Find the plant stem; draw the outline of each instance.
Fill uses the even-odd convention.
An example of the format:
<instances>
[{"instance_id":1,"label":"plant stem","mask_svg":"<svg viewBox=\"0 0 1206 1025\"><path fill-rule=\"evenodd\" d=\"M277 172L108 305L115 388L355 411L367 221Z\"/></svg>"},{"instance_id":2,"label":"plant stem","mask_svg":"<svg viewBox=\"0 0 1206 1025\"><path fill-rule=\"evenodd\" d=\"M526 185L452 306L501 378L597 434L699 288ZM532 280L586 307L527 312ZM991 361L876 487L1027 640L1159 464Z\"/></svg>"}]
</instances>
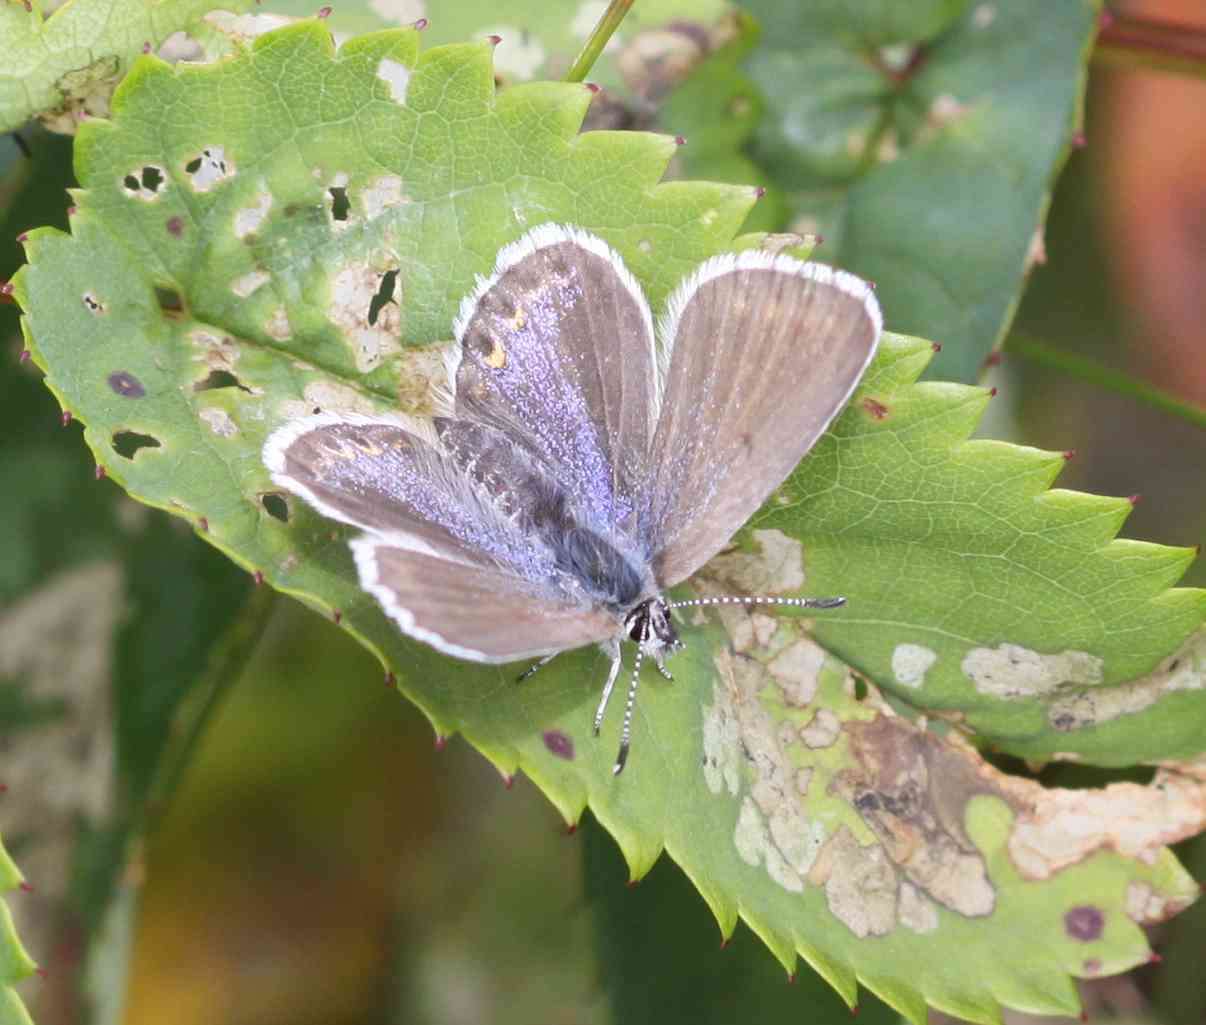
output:
<instances>
[{"instance_id":1,"label":"plant stem","mask_svg":"<svg viewBox=\"0 0 1206 1025\"><path fill-rule=\"evenodd\" d=\"M1134 379L1131 375L1105 367L1089 359L1051 347L1028 337L1016 333L1010 335L1005 346L1005 351L1037 365L1055 370L1178 417L1199 427L1206 427L1206 408L1182 401L1151 385Z\"/></svg>"},{"instance_id":2,"label":"plant stem","mask_svg":"<svg viewBox=\"0 0 1206 1025\"><path fill-rule=\"evenodd\" d=\"M166 809L192 759L195 748L222 699L239 676L252 651L258 643L276 603L276 593L271 587L261 586L251 591L238 618L214 647L207 666L192 691L177 710L171 729L171 740L162 754L142 811L142 820L134 832L149 833Z\"/></svg>"},{"instance_id":3,"label":"plant stem","mask_svg":"<svg viewBox=\"0 0 1206 1025\"><path fill-rule=\"evenodd\" d=\"M579 82L583 81L628 12L635 0L611 0L608 7L590 35L566 75L566 82Z\"/></svg>"},{"instance_id":4,"label":"plant stem","mask_svg":"<svg viewBox=\"0 0 1206 1025\"><path fill-rule=\"evenodd\" d=\"M1103 15L1093 55L1094 62L1111 66L1172 72L1206 78L1206 26L1160 21L1106 11Z\"/></svg>"}]
</instances>

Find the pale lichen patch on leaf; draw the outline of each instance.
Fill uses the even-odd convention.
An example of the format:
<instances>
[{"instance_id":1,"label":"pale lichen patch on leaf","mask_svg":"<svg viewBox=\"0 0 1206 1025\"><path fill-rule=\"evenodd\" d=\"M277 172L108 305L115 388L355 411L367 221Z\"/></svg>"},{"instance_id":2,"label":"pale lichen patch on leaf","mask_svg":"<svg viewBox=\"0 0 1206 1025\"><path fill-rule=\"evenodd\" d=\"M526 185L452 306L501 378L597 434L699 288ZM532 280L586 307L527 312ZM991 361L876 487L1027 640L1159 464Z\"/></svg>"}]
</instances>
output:
<instances>
[{"instance_id":1,"label":"pale lichen patch on leaf","mask_svg":"<svg viewBox=\"0 0 1206 1025\"><path fill-rule=\"evenodd\" d=\"M897 917L898 889L896 873L879 844L861 845L849 828L843 825L823 847L809 875L809 882L823 886L827 905L831 913L859 938L888 935L895 928Z\"/></svg>"},{"instance_id":2,"label":"pale lichen patch on leaf","mask_svg":"<svg viewBox=\"0 0 1206 1025\"><path fill-rule=\"evenodd\" d=\"M398 360L397 367L398 379L397 400L399 409L404 413L421 416L446 415L450 412L447 385L446 352L456 344L448 343L405 349Z\"/></svg>"},{"instance_id":3,"label":"pale lichen patch on leaf","mask_svg":"<svg viewBox=\"0 0 1206 1025\"><path fill-rule=\"evenodd\" d=\"M1048 712L1048 720L1055 729L1066 732L1099 725L1122 716L1132 715L1150 707L1166 695L1177 692L1199 690L1206 686L1206 629L1192 634L1182 647L1162 661L1158 667L1145 677L1121 684L1080 689L1061 695L1051 702Z\"/></svg>"},{"instance_id":4,"label":"pale lichen patch on leaf","mask_svg":"<svg viewBox=\"0 0 1206 1025\"><path fill-rule=\"evenodd\" d=\"M753 552L731 551L717 556L706 566L706 577L722 584L730 593L776 595L797 592L806 584L802 542L776 529L756 529L751 533L757 549Z\"/></svg>"},{"instance_id":5,"label":"pale lichen patch on leaf","mask_svg":"<svg viewBox=\"0 0 1206 1025\"><path fill-rule=\"evenodd\" d=\"M361 203L365 216L370 219L376 218L389 209L410 201L402 192L402 179L395 175L384 175L377 178L361 191Z\"/></svg>"},{"instance_id":6,"label":"pale lichen patch on leaf","mask_svg":"<svg viewBox=\"0 0 1206 1025\"><path fill-rule=\"evenodd\" d=\"M925 675L937 660L937 653L925 646L903 642L894 648L891 661L893 676L897 683L913 688L920 688L924 683Z\"/></svg>"},{"instance_id":7,"label":"pale lichen patch on leaf","mask_svg":"<svg viewBox=\"0 0 1206 1025\"><path fill-rule=\"evenodd\" d=\"M1185 902L1170 899L1156 891L1154 887L1143 881L1133 881L1128 885L1126 895L1126 914L1139 925L1150 925L1165 921L1185 908Z\"/></svg>"},{"instance_id":8,"label":"pale lichen patch on leaf","mask_svg":"<svg viewBox=\"0 0 1206 1025\"><path fill-rule=\"evenodd\" d=\"M286 400L279 405L282 419L291 419L323 412L350 412L368 414L381 412L380 406L359 390L332 380L322 379L309 382L304 388L302 399Z\"/></svg>"},{"instance_id":9,"label":"pale lichen patch on leaf","mask_svg":"<svg viewBox=\"0 0 1206 1025\"><path fill-rule=\"evenodd\" d=\"M404 64L389 58L382 58L377 65L376 76L386 84L391 99L398 104L405 103L412 70Z\"/></svg>"},{"instance_id":10,"label":"pale lichen patch on leaf","mask_svg":"<svg viewBox=\"0 0 1206 1025\"><path fill-rule=\"evenodd\" d=\"M278 306L272 311L264 325L265 334L278 341L285 341L291 338L292 333L287 311L284 306Z\"/></svg>"},{"instance_id":11,"label":"pale lichen patch on leaf","mask_svg":"<svg viewBox=\"0 0 1206 1025\"><path fill-rule=\"evenodd\" d=\"M1102 658L1086 652L1070 650L1055 654L1042 654L1015 644L1004 643L995 648L972 648L961 662L962 671L980 693L998 698L1019 699L1048 694L1065 684L1099 684L1103 677Z\"/></svg>"},{"instance_id":12,"label":"pale lichen patch on leaf","mask_svg":"<svg viewBox=\"0 0 1206 1025\"><path fill-rule=\"evenodd\" d=\"M705 709L704 732L705 751L704 772L710 791L719 794L723 788L735 795L741 782L741 757L754 776L748 793L743 800L734 838L739 855L750 865L764 864L771 879L791 892L803 890L803 881L827 835L823 824L804 815L798 773L774 720L759 698L769 681L766 671L758 662L723 649L714 657L718 672L713 705Z\"/></svg>"},{"instance_id":13,"label":"pale lichen patch on leaf","mask_svg":"<svg viewBox=\"0 0 1206 1025\"><path fill-rule=\"evenodd\" d=\"M702 707L704 715L702 728L704 777L709 790L715 795L727 790L730 795L737 796L740 784L740 729L728 690L722 683L722 678L718 678L713 685L713 704Z\"/></svg>"},{"instance_id":14,"label":"pale lichen patch on leaf","mask_svg":"<svg viewBox=\"0 0 1206 1025\"><path fill-rule=\"evenodd\" d=\"M381 365L385 358L401 351L399 332L401 320L399 304L392 302L381 304L373 315L374 300L381 286L382 272L367 262L356 262L344 266L331 280L331 300L328 314L330 321L340 329L351 348L353 358L358 371L366 374Z\"/></svg>"},{"instance_id":15,"label":"pale lichen patch on leaf","mask_svg":"<svg viewBox=\"0 0 1206 1025\"><path fill-rule=\"evenodd\" d=\"M815 642L808 638L801 638L783 648L767 665L767 669L782 689L785 702L790 706L805 707L815 699L819 682L819 674L826 658L824 650Z\"/></svg>"},{"instance_id":16,"label":"pale lichen patch on leaf","mask_svg":"<svg viewBox=\"0 0 1206 1025\"><path fill-rule=\"evenodd\" d=\"M258 193L253 203L236 211L234 218L234 233L237 238L244 239L256 231L264 221L272 205L273 197L268 191Z\"/></svg>"},{"instance_id":17,"label":"pale lichen patch on leaf","mask_svg":"<svg viewBox=\"0 0 1206 1025\"><path fill-rule=\"evenodd\" d=\"M804 744L811 749L820 749L830 747L837 739L841 730L841 723L833 712L826 708L820 708L806 726L800 728L799 735Z\"/></svg>"},{"instance_id":18,"label":"pale lichen patch on leaf","mask_svg":"<svg viewBox=\"0 0 1206 1025\"><path fill-rule=\"evenodd\" d=\"M1023 805L1010 834L1009 853L1018 870L1028 879L1044 879L1104 849L1150 864L1166 846L1206 830L1206 782L1162 768L1151 785L1116 783L1097 790L1045 789L1028 781L1006 778Z\"/></svg>"},{"instance_id":19,"label":"pale lichen patch on leaf","mask_svg":"<svg viewBox=\"0 0 1206 1025\"><path fill-rule=\"evenodd\" d=\"M927 895L908 881L904 881L900 888L898 908L900 924L918 934L927 934L937 929L939 922L937 908Z\"/></svg>"},{"instance_id":20,"label":"pale lichen patch on leaf","mask_svg":"<svg viewBox=\"0 0 1206 1025\"><path fill-rule=\"evenodd\" d=\"M246 273L233 280L230 286L233 293L241 298L245 298L256 291L271 279L270 274L262 269L258 269Z\"/></svg>"},{"instance_id":21,"label":"pale lichen patch on leaf","mask_svg":"<svg viewBox=\"0 0 1206 1025\"><path fill-rule=\"evenodd\" d=\"M241 352L240 348L230 336L222 335L203 327L196 327L186 334L186 339L200 351L194 358L205 362L212 370L230 370L238 360Z\"/></svg>"},{"instance_id":22,"label":"pale lichen patch on leaf","mask_svg":"<svg viewBox=\"0 0 1206 1025\"><path fill-rule=\"evenodd\" d=\"M238 428L231 416L223 409L216 407L207 407L199 410L198 414L200 418L215 435L226 438L233 437L238 434Z\"/></svg>"}]
</instances>

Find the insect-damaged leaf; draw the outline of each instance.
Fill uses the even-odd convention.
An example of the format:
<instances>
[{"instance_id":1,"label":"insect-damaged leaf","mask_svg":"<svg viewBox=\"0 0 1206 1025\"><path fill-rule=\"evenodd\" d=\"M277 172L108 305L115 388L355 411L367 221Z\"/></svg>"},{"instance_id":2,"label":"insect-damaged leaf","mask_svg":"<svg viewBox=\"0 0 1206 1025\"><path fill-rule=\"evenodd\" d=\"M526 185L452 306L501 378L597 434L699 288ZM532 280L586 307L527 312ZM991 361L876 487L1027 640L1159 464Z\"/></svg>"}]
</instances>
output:
<instances>
[{"instance_id":1,"label":"insect-damaged leaf","mask_svg":"<svg viewBox=\"0 0 1206 1025\"><path fill-rule=\"evenodd\" d=\"M442 734L460 730L505 772L527 771L570 821L589 803L639 875L666 848L695 882L727 932L741 914L787 965L801 953L848 997L857 977L916 1020L928 1003L986 1022L1005 1004L1057 1013L1076 1006L1068 974L1118 970L1147 956L1138 921L1172 911L1187 895L1188 881L1153 835L1140 857L1095 847L1039 880L1014 842L1041 800L992 774L967 747L894 719L879 700L859 701L848 663L882 686L1012 746L1131 760L1199 750L1203 692L1187 688L1113 721L1063 729L1048 716L1052 677L1108 687L1152 672L1202 621L1202 595L1171 590L1190 553L1112 540L1127 503L1048 490L1061 457L996 443L965 441L989 397L982 389L914 382L932 354L929 344L891 335L850 408L709 576L816 594L846 594L849 605L808 622L790 617L687 621L674 683L645 682L629 770L613 779L616 721L595 742L589 720L606 663L592 650L565 655L519 688L514 669L456 663L400 636L357 585L344 530L275 491L259 459L265 434L287 418L317 410L423 409L458 302L503 245L544 220L575 222L616 246L657 307L686 271L731 243L754 199L753 189L688 182L660 184L674 140L637 133L576 133L591 96L585 87L534 82L495 92L488 44L419 49L415 33L393 31L353 40L336 56L323 29L309 23L261 38L249 54L208 68L141 63L114 99L114 121L84 128L77 160L83 186L70 235L34 232L16 289L33 355L110 475L137 497L186 517L242 565L338 619L373 650ZM1036 654L1046 674L1018 670L981 672L1005 644ZM1032 917L1043 929L1034 949L995 940ZM959 875L950 883L908 857L908 843ZM914 797L892 791L888 758L916 785ZM919 978L919 959L943 968Z\"/></svg>"}]
</instances>

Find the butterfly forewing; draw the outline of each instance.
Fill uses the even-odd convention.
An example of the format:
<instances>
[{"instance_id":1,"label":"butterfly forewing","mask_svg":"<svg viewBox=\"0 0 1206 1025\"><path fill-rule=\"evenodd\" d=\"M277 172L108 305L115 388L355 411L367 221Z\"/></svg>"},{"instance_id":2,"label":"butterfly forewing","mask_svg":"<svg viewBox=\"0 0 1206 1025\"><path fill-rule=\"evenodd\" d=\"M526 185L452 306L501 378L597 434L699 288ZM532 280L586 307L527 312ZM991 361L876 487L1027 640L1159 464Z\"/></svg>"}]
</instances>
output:
<instances>
[{"instance_id":1,"label":"butterfly forewing","mask_svg":"<svg viewBox=\"0 0 1206 1025\"><path fill-rule=\"evenodd\" d=\"M657 378L651 315L639 287L615 254L597 238L569 228L545 224L500 253L495 275L465 301L455 332L460 345L455 368L455 416L490 425L531 450L584 513L611 532L632 530L635 494L642 479L656 416Z\"/></svg>"},{"instance_id":2,"label":"butterfly forewing","mask_svg":"<svg viewBox=\"0 0 1206 1025\"><path fill-rule=\"evenodd\" d=\"M655 436L642 520L659 584L666 588L685 578L718 552L804 457L848 399L875 350L883 321L870 287L852 275L756 250L709 260L673 296L660 328L671 357Z\"/></svg>"}]
</instances>

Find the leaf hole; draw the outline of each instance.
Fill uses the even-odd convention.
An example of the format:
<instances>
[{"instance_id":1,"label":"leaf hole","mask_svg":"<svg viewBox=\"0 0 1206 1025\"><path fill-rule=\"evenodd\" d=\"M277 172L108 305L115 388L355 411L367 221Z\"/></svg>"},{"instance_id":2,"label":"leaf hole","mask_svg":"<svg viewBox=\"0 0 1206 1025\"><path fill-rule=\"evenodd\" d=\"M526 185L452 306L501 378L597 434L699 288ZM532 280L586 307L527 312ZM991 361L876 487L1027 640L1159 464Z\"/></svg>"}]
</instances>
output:
<instances>
[{"instance_id":1,"label":"leaf hole","mask_svg":"<svg viewBox=\"0 0 1206 1025\"><path fill-rule=\"evenodd\" d=\"M119 455L129 460L133 460L138 452L146 448L156 448L161 447L160 441L152 436L132 431L119 431L114 433L112 440L114 451Z\"/></svg>"},{"instance_id":2,"label":"leaf hole","mask_svg":"<svg viewBox=\"0 0 1206 1025\"><path fill-rule=\"evenodd\" d=\"M249 394L252 393L252 389L246 386L231 372L224 370L214 369L204 378L193 383L193 392L200 392L234 387Z\"/></svg>"},{"instance_id":3,"label":"leaf hole","mask_svg":"<svg viewBox=\"0 0 1206 1025\"><path fill-rule=\"evenodd\" d=\"M185 308L183 297L179 291L171 286L155 285L154 288L156 300L159 307L165 315L170 316L181 314Z\"/></svg>"},{"instance_id":4,"label":"leaf hole","mask_svg":"<svg viewBox=\"0 0 1206 1025\"><path fill-rule=\"evenodd\" d=\"M350 202L347 196L346 187L338 186L333 186L328 189L331 199L331 211L333 219L337 221L347 221L350 209Z\"/></svg>"},{"instance_id":5,"label":"leaf hole","mask_svg":"<svg viewBox=\"0 0 1206 1025\"><path fill-rule=\"evenodd\" d=\"M185 168L186 172L191 175L195 174L200 169L202 161L201 157L197 157L186 163Z\"/></svg>"},{"instance_id":6,"label":"leaf hole","mask_svg":"<svg viewBox=\"0 0 1206 1025\"><path fill-rule=\"evenodd\" d=\"M261 494L261 504L269 516L283 523L289 523L289 509L287 501L282 494L274 492Z\"/></svg>"},{"instance_id":7,"label":"leaf hole","mask_svg":"<svg viewBox=\"0 0 1206 1025\"><path fill-rule=\"evenodd\" d=\"M137 172L131 172L123 177L123 184L127 191L143 199L153 199L160 193L167 181L166 175L163 169L154 165L145 165Z\"/></svg>"},{"instance_id":8,"label":"leaf hole","mask_svg":"<svg viewBox=\"0 0 1206 1025\"><path fill-rule=\"evenodd\" d=\"M866 683L863 679L856 677L854 680L854 697L856 701L861 702L867 698L869 691Z\"/></svg>"},{"instance_id":9,"label":"leaf hole","mask_svg":"<svg viewBox=\"0 0 1206 1025\"><path fill-rule=\"evenodd\" d=\"M382 276L377 292L370 302L367 319L369 326L375 325L381 311L386 304L394 301L394 295L398 270L390 270Z\"/></svg>"}]
</instances>

